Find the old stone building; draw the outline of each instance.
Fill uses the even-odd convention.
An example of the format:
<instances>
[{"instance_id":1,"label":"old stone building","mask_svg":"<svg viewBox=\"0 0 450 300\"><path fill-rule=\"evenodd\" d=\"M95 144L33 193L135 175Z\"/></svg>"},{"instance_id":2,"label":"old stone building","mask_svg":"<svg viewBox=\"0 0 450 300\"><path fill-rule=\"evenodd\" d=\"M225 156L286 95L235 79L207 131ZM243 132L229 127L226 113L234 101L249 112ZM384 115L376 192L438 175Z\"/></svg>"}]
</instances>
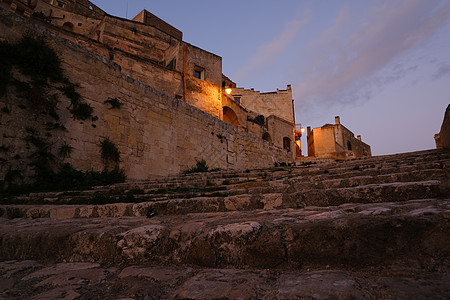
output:
<instances>
[{"instance_id":1,"label":"old stone building","mask_svg":"<svg viewBox=\"0 0 450 300\"><path fill-rule=\"evenodd\" d=\"M294 119L292 93L291 87L271 93L261 93L236 87L235 83L222 74L222 58L183 41L182 32L145 10L131 20L111 16L87 0L1 0L0 5L10 12L30 20L14 21L10 27L9 21L3 22L1 41L15 42L24 34L42 35L60 55L65 69L75 81L84 100L93 107L100 120L95 124L80 123L66 118L64 126L70 131L53 137L55 145L62 140L75 149L69 162L79 169L102 169L101 161L98 157L98 140L107 136L117 144L122 153L121 164L131 178L145 178L151 175L166 175L183 171L200 159L206 159L211 167L229 169L273 166L275 162L292 162L294 158ZM125 104L120 111L105 109L103 101L116 98ZM10 139L19 139L20 129L1 142L8 145ZM20 126L19 120L28 116L16 116L13 111L15 126ZM147 95L148 87L152 88L151 97ZM6 105L10 105L7 98L1 100ZM11 17L5 13L5 20Z\"/></svg>"},{"instance_id":2,"label":"old stone building","mask_svg":"<svg viewBox=\"0 0 450 300\"><path fill-rule=\"evenodd\" d=\"M441 127L440 132L434 136L436 145L436 148L439 149L443 148L450 149L450 104L449 104L446 109Z\"/></svg>"},{"instance_id":3,"label":"old stone building","mask_svg":"<svg viewBox=\"0 0 450 300\"><path fill-rule=\"evenodd\" d=\"M312 131L309 126L307 129L308 156L322 158L344 159L371 156L371 151L370 146L362 142L360 134L355 138L353 133L340 123L340 116L335 116L335 124L326 124L322 127L314 128Z\"/></svg>"}]
</instances>

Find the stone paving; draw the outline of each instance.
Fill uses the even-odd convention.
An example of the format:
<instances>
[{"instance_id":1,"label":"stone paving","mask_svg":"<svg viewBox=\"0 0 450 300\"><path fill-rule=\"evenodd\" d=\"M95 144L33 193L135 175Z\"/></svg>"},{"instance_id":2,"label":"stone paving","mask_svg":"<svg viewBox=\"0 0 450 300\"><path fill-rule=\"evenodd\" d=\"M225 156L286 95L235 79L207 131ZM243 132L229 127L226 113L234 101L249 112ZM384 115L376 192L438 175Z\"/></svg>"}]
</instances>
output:
<instances>
[{"instance_id":1,"label":"stone paving","mask_svg":"<svg viewBox=\"0 0 450 300\"><path fill-rule=\"evenodd\" d=\"M215 172L177 176L96 188L92 190L34 194L5 200L9 203L0 206L0 299L284 299L450 299L450 208L449 177L450 152L442 150L420 152L340 162L326 160L290 167L240 172ZM129 203L91 204L100 195L113 202L126 199Z\"/></svg>"}]
</instances>

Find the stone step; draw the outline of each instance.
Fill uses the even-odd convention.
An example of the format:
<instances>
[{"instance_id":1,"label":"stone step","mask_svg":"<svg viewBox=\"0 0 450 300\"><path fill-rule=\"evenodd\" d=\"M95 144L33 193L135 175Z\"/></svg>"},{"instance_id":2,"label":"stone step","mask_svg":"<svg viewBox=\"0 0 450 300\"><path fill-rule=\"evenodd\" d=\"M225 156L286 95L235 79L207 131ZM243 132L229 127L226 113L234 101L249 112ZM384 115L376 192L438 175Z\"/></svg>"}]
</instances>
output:
<instances>
[{"instance_id":1,"label":"stone step","mask_svg":"<svg viewBox=\"0 0 450 300\"><path fill-rule=\"evenodd\" d=\"M424 267L434 268L450 255L450 245L447 240L450 233L450 199L425 199L398 203L392 202L369 204L347 204L336 207L309 207L302 209L259 210L235 212L201 213L176 216L133 217L77 219L31 219L18 218L12 219L0 218L0 261L13 260L37 260L45 262L93 262L118 265L143 264L188 265L216 268L272 268L289 269L330 267L335 268L364 268L414 261Z\"/></svg>"},{"instance_id":2,"label":"stone step","mask_svg":"<svg viewBox=\"0 0 450 300\"><path fill-rule=\"evenodd\" d=\"M415 199L419 199L440 197L444 197L448 196L445 190L441 186L441 181L434 180L429 181L411 182L398 182L379 184L369 184L360 186L339 188L317 189L303 190L293 193L285 193L283 196L283 207L303 207L312 205L319 206L341 205L347 203L369 203L392 202L400 202Z\"/></svg>"},{"instance_id":3,"label":"stone step","mask_svg":"<svg viewBox=\"0 0 450 300\"><path fill-rule=\"evenodd\" d=\"M133 185L129 184L127 189L123 186L119 186L96 188L92 190L78 191L38 193L30 194L29 199L26 197L19 198L22 202L26 201L32 203L42 203L45 201L71 202L71 199L75 199L75 203L80 203L81 199L87 199L101 195L112 198L112 202L118 202L113 199L135 198L144 201L154 201L178 198L186 198L208 196L227 196L241 194L268 193L283 192L291 193L296 191L314 189L322 189L342 187L353 187L361 185L366 185L370 183L388 183L427 180L444 180L449 178L449 169L420 169L418 170L409 170L409 172L389 172L369 171L363 172L355 171L346 173L336 174L323 173L313 176L299 176L295 177L275 179L244 178L236 178L232 181L222 181L217 184L212 182L207 185L167 187L155 189L149 188L145 188L149 186L135 184ZM137 202L132 199L132 202Z\"/></svg>"},{"instance_id":4,"label":"stone step","mask_svg":"<svg viewBox=\"0 0 450 300\"><path fill-rule=\"evenodd\" d=\"M449 282L450 278L449 274L443 271L426 269L410 264L395 264L384 269L374 268L362 270L350 270L333 268L273 270L267 269L251 269L245 270L233 268L221 269L190 266L159 266L137 265L114 267L93 263L66 262L51 264L29 260L27 261L8 261L0 262L0 279L2 283L0 294L1 299L97 299L101 297L105 299L447 299L450 294Z\"/></svg>"},{"instance_id":5,"label":"stone step","mask_svg":"<svg viewBox=\"0 0 450 300\"><path fill-rule=\"evenodd\" d=\"M426 170L421 170L409 172L395 173L390 173L379 175L359 174L359 176L349 176L351 177L343 176L322 176L322 175L306 178L305 177L288 179L286 183L291 187L286 192L303 190L308 189L323 189L334 188L353 187L362 185L401 182L411 182L435 180L444 180L450 177L447 170L437 169L430 169Z\"/></svg>"},{"instance_id":6,"label":"stone step","mask_svg":"<svg viewBox=\"0 0 450 300\"><path fill-rule=\"evenodd\" d=\"M352 187L319 189L302 189L295 186L277 185L270 187L254 187L249 189L233 190L227 190L224 194L218 195L198 197L186 197L166 199L164 195L160 199L146 195L137 195L125 203L119 201L125 198L113 199L109 196L101 195L94 195L90 198L78 198L66 199L70 205L66 204L52 205L0 205L0 217L13 218L23 217L28 218L89 218L104 217L145 216L154 214L167 215L180 215L203 212L240 211L260 209L268 210L282 208L302 208L308 206L322 206L339 205L347 203L369 203L398 202L416 199L436 198L449 196L448 189L441 181L435 180L416 182L398 182L379 184L370 184ZM75 204L80 203L99 203L96 205ZM48 201L58 202L56 200L47 198ZM103 205L101 203L112 203Z\"/></svg>"}]
</instances>

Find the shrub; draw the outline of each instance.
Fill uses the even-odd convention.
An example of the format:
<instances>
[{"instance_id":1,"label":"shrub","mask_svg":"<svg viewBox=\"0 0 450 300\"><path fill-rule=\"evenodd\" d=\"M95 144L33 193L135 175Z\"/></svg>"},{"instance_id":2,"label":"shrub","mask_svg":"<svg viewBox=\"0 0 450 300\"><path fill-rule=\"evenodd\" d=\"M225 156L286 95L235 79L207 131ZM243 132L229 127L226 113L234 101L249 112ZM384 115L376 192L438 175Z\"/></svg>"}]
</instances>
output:
<instances>
[{"instance_id":1,"label":"shrub","mask_svg":"<svg viewBox=\"0 0 450 300\"><path fill-rule=\"evenodd\" d=\"M109 98L103 103L111 105L110 109L120 109L123 104L121 101L116 98Z\"/></svg>"},{"instance_id":2,"label":"shrub","mask_svg":"<svg viewBox=\"0 0 450 300\"><path fill-rule=\"evenodd\" d=\"M101 155L103 162L107 165L110 163L115 163L115 164L119 163L120 159L120 152L115 144L107 137L102 140L100 144L101 150Z\"/></svg>"},{"instance_id":3,"label":"shrub","mask_svg":"<svg viewBox=\"0 0 450 300\"><path fill-rule=\"evenodd\" d=\"M196 166L189 169L183 172L186 174L200 172L208 172L209 168L205 160L201 160L196 162Z\"/></svg>"},{"instance_id":4,"label":"shrub","mask_svg":"<svg viewBox=\"0 0 450 300\"><path fill-rule=\"evenodd\" d=\"M60 148L58 154L58 156L64 159L65 158L69 158L72 152L73 148L73 147L69 145L65 142L60 146Z\"/></svg>"}]
</instances>

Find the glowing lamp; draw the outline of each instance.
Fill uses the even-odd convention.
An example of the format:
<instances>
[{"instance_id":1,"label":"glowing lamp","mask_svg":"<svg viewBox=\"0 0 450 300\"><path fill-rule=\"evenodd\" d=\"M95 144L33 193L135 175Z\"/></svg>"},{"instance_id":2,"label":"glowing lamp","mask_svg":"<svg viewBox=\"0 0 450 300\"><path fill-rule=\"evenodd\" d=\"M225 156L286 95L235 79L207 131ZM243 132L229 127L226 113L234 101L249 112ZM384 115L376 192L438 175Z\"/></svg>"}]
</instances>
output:
<instances>
[{"instance_id":1,"label":"glowing lamp","mask_svg":"<svg viewBox=\"0 0 450 300\"><path fill-rule=\"evenodd\" d=\"M304 127L303 129L302 127L300 130L301 133L304 133L305 131Z\"/></svg>"},{"instance_id":2,"label":"glowing lamp","mask_svg":"<svg viewBox=\"0 0 450 300\"><path fill-rule=\"evenodd\" d=\"M225 90L226 94L231 94L232 90L231 88L226 88Z\"/></svg>"}]
</instances>

